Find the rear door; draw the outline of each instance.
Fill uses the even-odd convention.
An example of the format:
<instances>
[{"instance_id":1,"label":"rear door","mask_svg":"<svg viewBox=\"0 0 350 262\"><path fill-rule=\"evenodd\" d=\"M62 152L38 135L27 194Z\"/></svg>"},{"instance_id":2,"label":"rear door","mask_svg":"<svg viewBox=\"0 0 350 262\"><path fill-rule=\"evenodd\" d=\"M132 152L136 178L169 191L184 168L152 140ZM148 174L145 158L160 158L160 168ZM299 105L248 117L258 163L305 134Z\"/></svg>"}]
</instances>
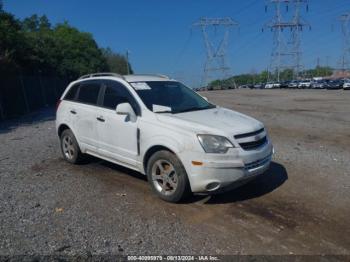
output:
<instances>
[{"instance_id":1,"label":"rear door","mask_svg":"<svg viewBox=\"0 0 350 262\"><path fill-rule=\"evenodd\" d=\"M131 104L136 114L140 116L140 108L134 97L122 83L110 80L106 80L104 84L102 97L98 115L99 115L100 119L97 126L97 130L99 137L99 154L126 164L131 167L137 166L139 160L138 145L138 134L139 136L138 124L139 116L133 121L126 116L116 114L116 108L118 104L125 103Z\"/></svg>"},{"instance_id":2,"label":"rear door","mask_svg":"<svg viewBox=\"0 0 350 262\"><path fill-rule=\"evenodd\" d=\"M77 101L76 102L78 92L80 85L81 84L77 83L70 88L67 93L63 99L63 106L60 105L60 115L56 117L61 120L61 123L66 123L72 128L74 133L74 124L76 120L75 116L76 112L75 110Z\"/></svg>"},{"instance_id":3,"label":"rear door","mask_svg":"<svg viewBox=\"0 0 350 262\"><path fill-rule=\"evenodd\" d=\"M96 152L98 147L97 121L97 117L96 113L98 100L100 95L102 81L92 80L90 81L85 81L80 84L76 100L77 102L71 107L70 113L72 114L74 131L80 145L86 150Z\"/></svg>"}]
</instances>

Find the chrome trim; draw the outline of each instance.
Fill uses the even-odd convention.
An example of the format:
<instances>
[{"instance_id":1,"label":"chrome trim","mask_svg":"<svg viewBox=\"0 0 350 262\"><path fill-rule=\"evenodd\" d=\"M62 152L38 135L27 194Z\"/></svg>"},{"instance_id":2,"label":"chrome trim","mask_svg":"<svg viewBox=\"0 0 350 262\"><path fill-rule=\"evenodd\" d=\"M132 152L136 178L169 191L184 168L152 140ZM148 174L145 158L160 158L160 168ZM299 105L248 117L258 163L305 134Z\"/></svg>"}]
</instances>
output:
<instances>
[{"instance_id":1,"label":"chrome trim","mask_svg":"<svg viewBox=\"0 0 350 262\"><path fill-rule=\"evenodd\" d=\"M271 161L272 155L273 154L271 154L266 157L262 159L260 159L256 161L245 164L245 170L250 171L255 171L253 170L259 168L263 166L269 162Z\"/></svg>"}]
</instances>

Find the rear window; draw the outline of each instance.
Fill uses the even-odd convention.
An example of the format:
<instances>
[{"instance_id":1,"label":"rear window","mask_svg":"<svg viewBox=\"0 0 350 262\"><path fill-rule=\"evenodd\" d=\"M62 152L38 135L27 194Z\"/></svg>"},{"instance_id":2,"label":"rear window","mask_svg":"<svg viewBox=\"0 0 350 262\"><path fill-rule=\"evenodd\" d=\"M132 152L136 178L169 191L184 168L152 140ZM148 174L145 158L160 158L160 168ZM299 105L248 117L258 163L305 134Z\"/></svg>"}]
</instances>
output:
<instances>
[{"instance_id":1,"label":"rear window","mask_svg":"<svg viewBox=\"0 0 350 262\"><path fill-rule=\"evenodd\" d=\"M75 84L77 85L72 86L67 93L64 99L66 100L70 100L74 101L76 97L77 92L80 85L79 84Z\"/></svg>"},{"instance_id":2,"label":"rear window","mask_svg":"<svg viewBox=\"0 0 350 262\"><path fill-rule=\"evenodd\" d=\"M100 83L96 82L91 82L87 83L81 84L79 91L78 100L80 102L90 104L97 104L97 101L100 89Z\"/></svg>"}]
</instances>

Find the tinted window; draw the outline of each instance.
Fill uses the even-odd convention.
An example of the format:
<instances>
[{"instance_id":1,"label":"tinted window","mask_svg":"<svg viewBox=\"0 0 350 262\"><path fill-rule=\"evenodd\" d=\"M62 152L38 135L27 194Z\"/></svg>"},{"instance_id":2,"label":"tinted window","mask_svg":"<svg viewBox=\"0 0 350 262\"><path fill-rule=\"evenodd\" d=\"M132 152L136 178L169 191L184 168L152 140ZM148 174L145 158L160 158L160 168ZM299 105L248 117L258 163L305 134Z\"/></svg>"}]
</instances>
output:
<instances>
[{"instance_id":1,"label":"tinted window","mask_svg":"<svg viewBox=\"0 0 350 262\"><path fill-rule=\"evenodd\" d=\"M99 92L100 88L100 83L96 82L88 82L90 83L85 83L81 84L79 91L78 100L79 102L91 104L96 104L97 102Z\"/></svg>"},{"instance_id":2,"label":"tinted window","mask_svg":"<svg viewBox=\"0 0 350 262\"><path fill-rule=\"evenodd\" d=\"M108 81L107 84L105 91L103 102L103 106L110 109L116 109L117 105L123 103L130 103L136 114L140 113L139 112L139 107L136 101L132 95L127 89L127 88L120 83L111 81Z\"/></svg>"},{"instance_id":3,"label":"tinted window","mask_svg":"<svg viewBox=\"0 0 350 262\"><path fill-rule=\"evenodd\" d=\"M78 89L80 85L79 84L75 84L77 85L72 86L66 95L64 99L67 100L75 100L77 92Z\"/></svg>"}]
</instances>

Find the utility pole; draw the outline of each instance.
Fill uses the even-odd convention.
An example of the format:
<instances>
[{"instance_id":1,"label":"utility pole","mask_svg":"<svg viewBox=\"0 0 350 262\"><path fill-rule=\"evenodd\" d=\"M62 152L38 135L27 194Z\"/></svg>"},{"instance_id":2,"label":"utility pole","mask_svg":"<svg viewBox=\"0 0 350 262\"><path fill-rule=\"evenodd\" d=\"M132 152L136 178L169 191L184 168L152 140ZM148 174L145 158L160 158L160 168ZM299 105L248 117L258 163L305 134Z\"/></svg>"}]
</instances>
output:
<instances>
[{"instance_id":1,"label":"utility pole","mask_svg":"<svg viewBox=\"0 0 350 262\"><path fill-rule=\"evenodd\" d=\"M264 26L273 31L273 49L271 56L270 70L272 74L276 74L277 81L279 82L281 72L286 69L292 69L293 71L294 78L298 78L303 68L301 61L301 33L304 27L309 26L303 19L301 16L301 9L302 5L306 5L306 9L308 12L308 0L269 0L268 4L274 6L275 12L274 18ZM285 19L282 15L284 7L286 12L291 12L292 16L288 19ZM267 12L267 5L265 9Z\"/></svg>"},{"instance_id":2,"label":"utility pole","mask_svg":"<svg viewBox=\"0 0 350 262\"><path fill-rule=\"evenodd\" d=\"M346 71L349 70L350 66L350 12L340 15L339 19L341 23L341 26L343 41L342 56L340 62L340 67L343 74L345 76Z\"/></svg>"},{"instance_id":3,"label":"utility pole","mask_svg":"<svg viewBox=\"0 0 350 262\"><path fill-rule=\"evenodd\" d=\"M206 51L206 60L204 64L204 72L203 81L204 85L208 85L212 80L216 79L220 79L220 74L222 79L226 79L231 76L230 73L230 67L227 60L227 53L229 38L230 31L232 27L240 25L230 17L220 18L209 18L203 17L193 24L193 27L199 27L202 33ZM215 44L210 35L213 31L217 34L220 28L224 30L223 35L219 44ZM235 88L235 83L233 83L233 84Z\"/></svg>"},{"instance_id":4,"label":"utility pole","mask_svg":"<svg viewBox=\"0 0 350 262\"><path fill-rule=\"evenodd\" d=\"M130 74L129 61L129 55L130 53L128 49L126 52L126 71L128 75Z\"/></svg>"},{"instance_id":5,"label":"utility pole","mask_svg":"<svg viewBox=\"0 0 350 262\"><path fill-rule=\"evenodd\" d=\"M1 89L0 92L0 120L3 120L5 118L4 113L4 111L2 106L2 102ZM0 14L3 10L3 2L4 1L0 0ZM1 52L0 54L0 62L2 58L1 56Z\"/></svg>"}]
</instances>

